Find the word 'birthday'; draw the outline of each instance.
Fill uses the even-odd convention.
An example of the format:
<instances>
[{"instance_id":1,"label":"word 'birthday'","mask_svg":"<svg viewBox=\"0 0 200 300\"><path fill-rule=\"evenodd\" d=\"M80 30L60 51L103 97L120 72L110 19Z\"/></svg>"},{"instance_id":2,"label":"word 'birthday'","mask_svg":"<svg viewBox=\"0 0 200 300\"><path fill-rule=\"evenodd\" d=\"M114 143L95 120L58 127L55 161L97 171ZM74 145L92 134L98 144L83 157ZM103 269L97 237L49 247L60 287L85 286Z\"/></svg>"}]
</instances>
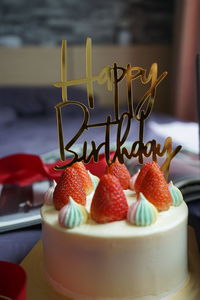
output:
<instances>
[{"instance_id":1,"label":"word 'birthday'","mask_svg":"<svg viewBox=\"0 0 200 300\"><path fill-rule=\"evenodd\" d=\"M66 55L66 41L62 41L61 56L61 81L54 84L57 87L62 88L62 101L56 105L56 114L57 120L60 155L62 161L66 161L65 151L73 157L69 163L61 166L56 166L56 169L63 169L78 161L82 161L87 163L92 159L98 163L99 154L104 148L105 158L108 165L118 159L120 163L124 163L125 157L129 159L133 157L138 158L138 162L142 164L145 157L152 157L152 160L157 161L157 157L165 157L165 161L161 167L162 170L168 173L171 161L180 150L182 146L177 146L174 150L172 147L172 139L167 137L163 147L153 139L144 144L144 127L145 121L150 115L154 105L157 87L167 74L165 71L158 77L158 70L156 62L152 64L149 71L140 67L132 66L129 64L125 67L118 66L116 62L111 66L107 66L100 70L99 74L95 76L92 75L92 50L91 39L88 38L86 42L86 73L84 78L72 80L67 80ZM94 82L106 85L108 90L112 92L113 98L114 114L114 118L107 116L105 122L97 123L89 123L90 117L89 109L95 109L93 86ZM83 113L83 120L82 124L71 140L65 145L64 140L62 121L62 108L68 105L74 105L80 107ZM71 148L83 133L90 128L99 127L105 127L105 138L103 142L97 146L95 141L91 141L90 149L89 151L87 141L83 142L82 155L78 154ZM87 88L88 103L88 107L80 102L73 100L67 99L67 87L81 84L85 84ZM133 81L137 79L144 85L150 84L144 94L138 102L135 109L133 105ZM127 89L127 111L120 115L119 112L119 88L122 80L125 80ZM137 140L133 141L132 146L128 150L124 145L129 135L133 118L139 123L139 130ZM117 126L116 144L114 156L110 157L110 132L111 126Z\"/></svg>"}]
</instances>

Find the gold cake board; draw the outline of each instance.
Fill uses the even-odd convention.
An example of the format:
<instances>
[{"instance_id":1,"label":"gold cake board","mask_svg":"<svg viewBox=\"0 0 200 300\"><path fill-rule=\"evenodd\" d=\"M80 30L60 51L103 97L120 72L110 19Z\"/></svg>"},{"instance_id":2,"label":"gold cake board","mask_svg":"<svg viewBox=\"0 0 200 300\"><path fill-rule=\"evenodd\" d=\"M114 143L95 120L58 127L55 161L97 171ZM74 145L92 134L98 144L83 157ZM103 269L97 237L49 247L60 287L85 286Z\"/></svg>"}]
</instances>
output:
<instances>
[{"instance_id":1,"label":"gold cake board","mask_svg":"<svg viewBox=\"0 0 200 300\"><path fill-rule=\"evenodd\" d=\"M28 277L27 292L27 300L70 300L70 299L57 293L50 285L46 280L45 277L43 265L43 261L42 246L41 241L39 241L24 260L21 264L27 273ZM195 236L193 230L189 227L189 263L190 275L189 279L185 285L174 295L164 299L177 300L200 300L200 254L198 250Z\"/></svg>"}]
</instances>

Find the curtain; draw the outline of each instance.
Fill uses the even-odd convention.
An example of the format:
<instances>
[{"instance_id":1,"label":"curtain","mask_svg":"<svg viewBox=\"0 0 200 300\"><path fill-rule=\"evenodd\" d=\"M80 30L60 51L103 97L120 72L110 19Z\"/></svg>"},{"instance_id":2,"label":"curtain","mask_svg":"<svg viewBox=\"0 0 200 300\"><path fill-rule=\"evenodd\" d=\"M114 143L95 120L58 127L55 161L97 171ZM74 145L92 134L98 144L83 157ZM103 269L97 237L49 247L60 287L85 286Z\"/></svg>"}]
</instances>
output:
<instances>
[{"instance_id":1,"label":"curtain","mask_svg":"<svg viewBox=\"0 0 200 300\"><path fill-rule=\"evenodd\" d=\"M200 0L176 0L175 3L174 37L173 48L173 64L172 68L173 72L172 77L173 78L172 85L172 105L174 112L173 112L176 117L182 120L188 120L195 121L197 118L197 111L196 88L196 55L200 50Z\"/></svg>"}]
</instances>

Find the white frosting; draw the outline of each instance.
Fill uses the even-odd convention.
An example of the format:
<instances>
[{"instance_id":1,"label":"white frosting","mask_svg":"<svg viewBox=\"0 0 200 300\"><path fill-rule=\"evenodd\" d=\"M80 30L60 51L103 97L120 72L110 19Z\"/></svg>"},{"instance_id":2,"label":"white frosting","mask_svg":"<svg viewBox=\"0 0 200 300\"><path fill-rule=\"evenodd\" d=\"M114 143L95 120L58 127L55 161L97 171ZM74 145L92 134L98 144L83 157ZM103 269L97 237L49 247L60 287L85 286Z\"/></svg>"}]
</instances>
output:
<instances>
[{"instance_id":1,"label":"white frosting","mask_svg":"<svg viewBox=\"0 0 200 300\"><path fill-rule=\"evenodd\" d=\"M53 206L48 205L44 205L41 210L43 225L43 238L45 269L54 286L61 292L70 291L70 293L66 292L67 296L73 295L74 299L104 300L109 299L149 299L156 299L164 294L168 294L174 290L186 280L188 272L187 265L187 216L188 212L186 204L184 202L178 207L172 207L167 211L159 213L157 221L150 226L140 227L131 225L125 220L103 224L98 224L89 218L88 223L72 229L65 229L59 226L57 219L58 213ZM134 195L133 191L125 190L129 206L136 201ZM89 212L92 196L87 197L87 208Z\"/></svg>"}]
</instances>

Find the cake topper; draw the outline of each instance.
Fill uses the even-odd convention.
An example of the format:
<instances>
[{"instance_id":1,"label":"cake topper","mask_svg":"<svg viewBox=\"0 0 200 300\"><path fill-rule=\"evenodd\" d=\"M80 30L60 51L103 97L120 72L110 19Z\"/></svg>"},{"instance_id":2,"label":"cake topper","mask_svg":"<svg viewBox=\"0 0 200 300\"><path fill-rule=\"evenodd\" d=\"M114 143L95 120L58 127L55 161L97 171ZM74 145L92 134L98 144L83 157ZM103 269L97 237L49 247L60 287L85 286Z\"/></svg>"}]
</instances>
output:
<instances>
[{"instance_id":1,"label":"cake topper","mask_svg":"<svg viewBox=\"0 0 200 300\"><path fill-rule=\"evenodd\" d=\"M67 68L66 57L67 45L66 41L62 41L61 54L61 81L54 83L54 86L62 89L62 101L55 106L56 112L58 134L60 153L60 157L62 161L66 161L65 151L73 155L72 160L64 165L54 167L57 169L64 169L69 166L78 161L82 161L87 163L93 158L97 163L100 152L104 147L105 158L108 165L118 159L120 163L124 163L124 157L129 159L133 157L138 158L139 163L143 165L144 157L152 157L152 160L157 161L157 157L165 157L164 162L160 168L167 174L168 174L171 161L180 150L181 145L172 150L172 137L167 137L162 147L155 139L148 141L145 145L144 140L144 125L145 121L150 115L153 108L155 99L157 86L166 76L168 72L163 72L159 77L157 63L153 63L150 68L149 72L141 67L133 66L129 64L125 67L120 66L115 63L111 66L106 66L100 70L99 74L94 76L92 73L92 42L90 38L86 39L86 62L85 77L72 80L67 80ZM109 114L105 122L97 123L89 123L90 116L89 109L95 109L93 86L94 81L102 85L107 85L107 90L113 93L114 103L114 120ZM81 108L83 113L83 121L81 126L71 140L64 144L62 121L62 108L68 105L74 105ZM105 127L105 140L97 146L95 141L91 141L91 150L88 154L88 144L86 140L83 144L81 156L71 148L77 140L87 129L97 127ZM88 102L88 107L84 104L75 100L68 99L67 90L68 86L75 86L81 84L86 85ZM138 78L143 85L151 83L134 110L133 103L132 82ZM127 92L127 111L120 115L119 110L119 88L120 82L124 79L126 80ZM139 122L139 127L138 140L134 141L129 151L124 145L128 137L131 127L132 118ZM116 149L114 155L111 160L110 153L110 130L111 126L117 126ZM126 127L122 135L122 125L126 122Z\"/></svg>"}]
</instances>

